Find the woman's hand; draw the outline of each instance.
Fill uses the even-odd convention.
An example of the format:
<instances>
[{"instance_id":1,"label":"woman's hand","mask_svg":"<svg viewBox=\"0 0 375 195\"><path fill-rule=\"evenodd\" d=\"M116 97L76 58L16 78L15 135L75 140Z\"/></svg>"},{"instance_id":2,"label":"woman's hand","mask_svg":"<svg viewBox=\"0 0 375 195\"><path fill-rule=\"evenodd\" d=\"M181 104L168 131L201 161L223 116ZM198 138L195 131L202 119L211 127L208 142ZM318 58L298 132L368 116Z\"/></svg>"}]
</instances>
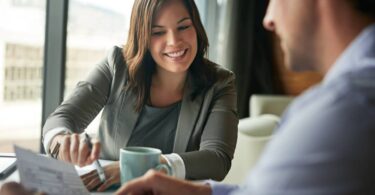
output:
<instances>
[{"instance_id":1,"label":"woman's hand","mask_svg":"<svg viewBox=\"0 0 375 195\"><path fill-rule=\"evenodd\" d=\"M56 142L60 143L59 153L58 154L57 158L64 161L80 166L80 167L92 164L96 159L98 159L100 151L100 143L96 140L92 140L92 149L90 149L88 145L85 141L85 140L84 136L80 136L79 134L73 133L74 134L64 135L58 135L52 139L53 144L50 145L55 145Z\"/></svg>"},{"instance_id":2,"label":"woman's hand","mask_svg":"<svg viewBox=\"0 0 375 195\"><path fill-rule=\"evenodd\" d=\"M86 174L81 176L81 178L84 184L89 191L91 191L97 187L97 191L102 192L100 191L104 191L110 187L115 184L119 184L120 182L120 173L119 162L116 162L111 164L104 167L105 177L106 175L106 181L103 183L101 183L99 176L96 170L94 170Z\"/></svg>"}]
</instances>

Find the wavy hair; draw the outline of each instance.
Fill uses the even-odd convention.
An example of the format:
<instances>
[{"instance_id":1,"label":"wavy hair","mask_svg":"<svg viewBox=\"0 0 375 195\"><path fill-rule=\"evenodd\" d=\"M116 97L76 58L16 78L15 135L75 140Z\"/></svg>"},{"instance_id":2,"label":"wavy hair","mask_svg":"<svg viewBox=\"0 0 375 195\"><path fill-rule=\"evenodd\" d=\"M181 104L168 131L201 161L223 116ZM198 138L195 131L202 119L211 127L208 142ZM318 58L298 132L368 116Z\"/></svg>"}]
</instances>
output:
<instances>
[{"instance_id":1,"label":"wavy hair","mask_svg":"<svg viewBox=\"0 0 375 195\"><path fill-rule=\"evenodd\" d=\"M148 49L150 43L153 18L167 0L135 0L132 10L128 39L123 50L124 59L128 67L127 72L127 82L125 86L125 90L130 90L135 94L136 98L135 111L140 112L149 97L152 75L155 71L156 64L151 55ZM214 64L210 62L205 58L209 44L205 30L201 22L198 10L194 0L181 0L187 9L197 33L197 39L198 49L197 54L193 62L189 68L189 72L193 75L194 85L193 92L191 97L193 98L211 85L216 79L214 72Z\"/></svg>"}]
</instances>

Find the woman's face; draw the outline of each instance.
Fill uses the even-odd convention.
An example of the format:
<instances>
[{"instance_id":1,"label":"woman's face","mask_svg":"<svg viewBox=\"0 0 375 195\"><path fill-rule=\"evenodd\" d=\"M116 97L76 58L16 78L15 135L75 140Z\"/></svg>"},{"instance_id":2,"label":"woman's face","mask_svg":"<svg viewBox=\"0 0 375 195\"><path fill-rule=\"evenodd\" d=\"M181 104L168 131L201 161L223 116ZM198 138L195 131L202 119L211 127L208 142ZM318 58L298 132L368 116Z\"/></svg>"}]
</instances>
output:
<instances>
[{"instance_id":1,"label":"woman's face","mask_svg":"<svg viewBox=\"0 0 375 195\"><path fill-rule=\"evenodd\" d=\"M197 36L196 31L189 14L182 1L180 0L168 0L156 14L152 24L152 32L150 46L149 50L153 58L157 65L157 71L165 71L173 73L186 73L186 72L192 63L197 53Z\"/></svg>"}]
</instances>

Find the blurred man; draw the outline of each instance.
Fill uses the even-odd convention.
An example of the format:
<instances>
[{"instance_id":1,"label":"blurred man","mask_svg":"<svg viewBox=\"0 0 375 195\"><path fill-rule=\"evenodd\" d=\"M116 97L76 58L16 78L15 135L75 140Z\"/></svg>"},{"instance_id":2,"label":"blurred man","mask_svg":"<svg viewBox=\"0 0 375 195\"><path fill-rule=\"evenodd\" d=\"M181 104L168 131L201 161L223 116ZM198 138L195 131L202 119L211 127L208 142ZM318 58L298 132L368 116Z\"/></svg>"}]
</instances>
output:
<instances>
[{"instance_id":1,"label":"blurred man","mask_svg":"<svg viewBox=\"0 0 375 195\"><path fill-rule=\"evenodd\" d=\"M242 187L237 187L214 183L210 185L198 185L179 180L151 171L143 177L123 186L117 194L135 193L174 194L228 194L233 191L237 194L272 195L276 194L301 195L375 194L375 50L375 0L271 0L264 21L264 25L267 29L275 32L281 39L281 46L285 55L285 62L290 69L299 71L310 70L322 72L325 77L322 83L307 92L297 99L287 110L273 139L267 147L257 166Z\"/></svg>"},{"instance_id":2,"label":"blurred man","mask_svg":"<svg viewBox=\"0 0 375 195\"><path fill-rule=\"evenodd\" d=\"M308 195L375 194L375 78L375 0L271 0L263 25L268 29L275 32L281 39L281 45L285 55L285 60L288 67L294 70L310 70L319 71L326 76L321 84L308 91L296 100L292 104L284 115L280 125L258 164L243 186L239 187L215 183L208 185L202 185L175 179L164 174L153 171L149 171L146 175L123 186L118 190L117 194L218 194L285 195Z\"/></svg>"}]
</instances>

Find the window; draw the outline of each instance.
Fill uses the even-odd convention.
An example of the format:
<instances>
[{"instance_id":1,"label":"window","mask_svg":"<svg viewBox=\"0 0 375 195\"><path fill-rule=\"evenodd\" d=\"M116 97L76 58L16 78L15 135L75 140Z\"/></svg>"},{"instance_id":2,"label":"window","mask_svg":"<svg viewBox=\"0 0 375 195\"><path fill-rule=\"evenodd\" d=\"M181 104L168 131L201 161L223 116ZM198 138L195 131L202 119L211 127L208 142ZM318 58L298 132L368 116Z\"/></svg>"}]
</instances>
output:
<instances>
[{"instance_id":1,"label":"window","mask_svg":"<svg viewBox=\"0 0 375 195\"><path fill-rule=\"evenodd\" d=\"M226 0L195 0L200 13L201 19L207 33L208 38L210 46L208 52L208 58L214 62L229 68L228 65L227 46L230 28L229 27L230 10L233 2Z\"/></svg>"},{"instance_id":2,"label":"window","mask_svg":"<svg viewBox=\"0 0 375 195\"><path fill-rule=\"evenodd\" d=\"M13 143L33 150L38 152L40 140L41 120L41 101L42 77L45 16L45 10L46 2L42 0L0 0L0 12L2 16L0 18L0 116L1 120L0 127L0 152L13 152Z\"/></svg>"},{"instance_id":3,"label":"window","mask_svg":"<svg viewBox=\"0 0 375 195\"><path fill-rule=\"evenodd\" d=\"M67 47L66 74L65 83L65 90L64 94L66 98L78 82L84 79L89 71L99 62L106 57L107 50L115 45L121 46L125 44L129 27L131 11L133 4L133 0L70 0L69 5ZM94 121L90 125L86 130L93 133L96 132L100 116L99 114Z\"/></svg>"}]
</instances>

